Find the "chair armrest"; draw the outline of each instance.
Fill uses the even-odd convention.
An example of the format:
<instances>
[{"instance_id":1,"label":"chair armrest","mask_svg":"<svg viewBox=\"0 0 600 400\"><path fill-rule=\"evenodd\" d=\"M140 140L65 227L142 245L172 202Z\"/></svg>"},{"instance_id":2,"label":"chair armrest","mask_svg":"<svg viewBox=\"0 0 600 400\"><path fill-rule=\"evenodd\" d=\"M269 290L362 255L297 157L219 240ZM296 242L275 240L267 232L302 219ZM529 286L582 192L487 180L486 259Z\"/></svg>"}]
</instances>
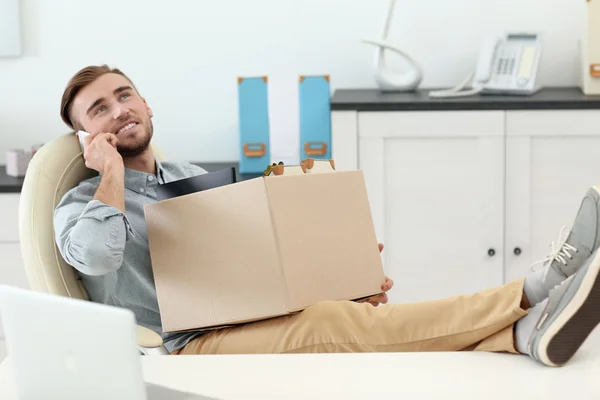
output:
<instances>
[{"instance_id":1,"label":"chair armrest","mask_svg":"<svg viewBox=\"0 0 600 400\"><path fill-rule=\"evenodd\" d=\"M155 347L159 347L163 345L162 337L155 332L149 329L139 325L136 326L137 329L136 334L138 346L146 347L150 348Z\"/></svg>"},{"instance_id":2,"label":"chair armrest","mask_svg":"<svg viewBox=\"0 0 600 400\"><path fill-rule=\"evenodd\" d=\"M168 354L167 350L163 345L163 341L161 336L155 332L139 325L136 325L136 335L138 347L141 353L147 355L164 355Z\"/></svg>"}]
</instances>

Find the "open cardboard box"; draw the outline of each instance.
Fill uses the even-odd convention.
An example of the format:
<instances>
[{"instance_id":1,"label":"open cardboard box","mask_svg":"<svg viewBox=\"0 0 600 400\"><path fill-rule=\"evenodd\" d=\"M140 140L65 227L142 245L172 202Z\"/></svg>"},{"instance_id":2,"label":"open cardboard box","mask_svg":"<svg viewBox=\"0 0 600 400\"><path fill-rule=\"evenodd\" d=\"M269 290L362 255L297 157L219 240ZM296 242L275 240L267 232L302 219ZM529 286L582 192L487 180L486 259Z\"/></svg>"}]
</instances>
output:
<instances>
[{"instance_id":1,"label":"open cardboard box","mask_svg":"<svg viewBox=\"0 0 600 400\"><path fill-rule=\"evenodd\" d=\"M340 171L294 174L265 176L146 205L145 210L153 268L163 329L168 332L213 328L282 316L302 310L318 302L332 300L357 300L380 293L385 278L374 229L362 171Z\"/></svg>"}]
</instances>

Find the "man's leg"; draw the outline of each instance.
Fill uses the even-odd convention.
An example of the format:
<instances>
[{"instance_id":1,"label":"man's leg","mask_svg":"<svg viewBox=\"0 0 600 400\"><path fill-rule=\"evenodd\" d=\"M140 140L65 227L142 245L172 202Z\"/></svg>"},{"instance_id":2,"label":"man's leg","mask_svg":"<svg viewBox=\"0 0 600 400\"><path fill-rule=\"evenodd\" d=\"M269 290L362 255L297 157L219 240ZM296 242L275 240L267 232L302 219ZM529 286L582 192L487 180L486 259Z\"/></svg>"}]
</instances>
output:
<instances>
[{"instance_id":1,"label":"man's leg","mask_svg":"<svg viewBox=\"0 0 600 400\"><path fill-rule=\"evenodd\" d=\"M517 352L516 347L521 352L547 365L558 366L568 361L600 320L600 256L596 250L600 245L600 186L590 188L582 201L571 231L565 240L561 240L543 264L543 268L535 270L524 279L468 296L460 296L438 301L373 308L369 305L349 302L328 302L316 305L296 315L258 322L207 334L193 341L181 350L181 354L223 353L347 352L352 351L443 351L472 350ZM534 306L528 314L529 303Z\"/></svg>"},{"instance_id":2,"label":"man's leg","mask_svg":"<svg viewBox=\"0 0 600 400\"><path fill-rule=\"evenodd\" d=\"M525 279L515 281L501 287L487 290L468 296L459 296L443 300L401 305L389 305L376 308L370 305L351 302L322 302L295 315L267 320L212 332L194 340L175 354L272 353L343 352L406 352L478 350L527 354L545 365L560 366L568 362L600 321L600 250L597 250L576 273L551 290L547 299L537 304L528 312L526 295L522 292ZM513 339L513 327L515 327L516 343Z\"/></svg>"},{"instance_id":3,"label":"man's leg","mask_svg":"<svg viewBox=\"0 0 600 400\"><path fill-rule=\"evenodd\" d=\"M493 342L493 348L489 347L490 351L516 352L513 340L512 325L528 312L521 307L524 301L523 290L523 278L503 286L486 290L470 295L458 296L442 300L400 305L387 305L378 307L352 302L322 302L294 315L276 318L211 332L192 341L177 354L270 353L349 352L383 352L450 351L470 350L475 346L484 349Z\"/></svg>"}]
</instances>

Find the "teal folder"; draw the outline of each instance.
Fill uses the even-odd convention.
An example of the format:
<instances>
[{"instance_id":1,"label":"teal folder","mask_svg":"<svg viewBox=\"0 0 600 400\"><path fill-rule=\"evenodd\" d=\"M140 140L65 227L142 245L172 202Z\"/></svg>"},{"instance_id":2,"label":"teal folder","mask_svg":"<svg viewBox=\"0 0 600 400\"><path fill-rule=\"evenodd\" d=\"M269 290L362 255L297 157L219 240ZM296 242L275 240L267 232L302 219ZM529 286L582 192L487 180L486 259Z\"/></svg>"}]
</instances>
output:
<instances>
[{"instance_id":1,"label":"teal folder","mask_svg":"<svg viewBox=\"0 0 600 400\"><path fill-rule=\"evenodd\" d=\"M251 78L238 78L239 147L240 155L239 168L239 172L243 174L248 173L262 173L266 169L270 162L270 138L268 104L268 81L267 77L253 77Z\"/></svg>"},{"instance_id":2,"label":"teal folder","mask_svg":"<svg viewBox=\"0 0 600 400\"><path fill-rule=\"evenodd\" d=\"M301 160L306 158L323 159L331 159L331 128L330 105L330 87L329 76L301 76L299 86L300 154Z\"/></svg>"}]
</instances>

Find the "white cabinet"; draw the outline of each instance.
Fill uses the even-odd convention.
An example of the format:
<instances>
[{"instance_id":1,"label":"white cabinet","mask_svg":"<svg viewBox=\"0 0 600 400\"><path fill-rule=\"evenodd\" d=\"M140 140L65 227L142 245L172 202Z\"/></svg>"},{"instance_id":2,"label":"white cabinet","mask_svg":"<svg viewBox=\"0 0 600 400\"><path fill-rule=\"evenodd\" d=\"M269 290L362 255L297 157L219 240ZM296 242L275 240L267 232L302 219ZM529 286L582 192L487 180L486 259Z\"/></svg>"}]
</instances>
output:
<instances>
[{"instance_id":1,"label":"white cabinet","mask_svg":"<svg viewBox=\"0 0 600 400\"><path fill-rule=\"evenodd\" d=\"M590 186L600 184L600 158L597 153L600 148L600 110L561 110L557 111L507 111L506 116L506 246L505 259L506 279L511 280L526 274L532 263L544 258L550 251L551 241L558 242L561 227L566 226L565 236L576 215L582 198Z\"/></svg>"},{"instance_id":2,"label":"white cabinet","mask_svg":"<svg viewBox=\"0 0 600 400\"><path fill-rule=\"evenodd\" d=\"M2 221L0 225L0 285L7 285L25 288L29 288L29 286L24 269L20 247L18 229L18 211L20 194L16 193L0 193L0 217ZM0 363L5 355L4 333L1 318L0 319Z\"/></svg>"},{"instance_id":3,"label":"white cabinet","mask_svg":"<svg viewBox=\"0 0 600 400\"><path fill-rule=\"evenodd\" d=\"M472 113L384 113L362 113L358 119L358 156L360 167L364 172L378 237L387 246L384 255L385 271L395 279L395 290L390 293L390 301L395 303L418 301L480 290L490 286L501 284L503 280L503 233L502 229L503 209L503 116L502 112ZM479 232L475 238L472 232Z\"/></svg>"},{"instance_id":4,"label":"white cabinet","mask_svg":"<svg viewBox=\"0 0 600 400\"><path fill-rule=\"evenodd\" d=\"M14 286L22 288L29 288L28 283L23 264L19 243L0 243L0 284ZM0 317L0 339L4 337L2 321Z\"/></svg>"},{"instance_id":5,"label":"white cabinet","mask_svg":"<svg viewBox=\"0 0 600 400\"><path fill-rule=\"evenodd\" d=\"M600 182L600 110L550 110L528 111L515 110L428 111L332 111L333 156L337 169L360 169L364 172L378 238L386 245L383 256L386 271L396 282L390 296L391 304L434 299L473 292L518 278L526 274L532 263L547 256L551 241L557 240L561 226L570 227L582 197L590 186Z\"/></svg>"},{"instance_id":6,"label":"white cabinet","mask_svg":"<svg viewBox=\"0 0 600 400\"><path fill-rule=\"evenodd\" d=\"M15 243L19 241L18 224L18 211L20 196L18 193L0 193L0 217L2 222L0 224L0 243Z\"/></svg>"}]
</instances>

